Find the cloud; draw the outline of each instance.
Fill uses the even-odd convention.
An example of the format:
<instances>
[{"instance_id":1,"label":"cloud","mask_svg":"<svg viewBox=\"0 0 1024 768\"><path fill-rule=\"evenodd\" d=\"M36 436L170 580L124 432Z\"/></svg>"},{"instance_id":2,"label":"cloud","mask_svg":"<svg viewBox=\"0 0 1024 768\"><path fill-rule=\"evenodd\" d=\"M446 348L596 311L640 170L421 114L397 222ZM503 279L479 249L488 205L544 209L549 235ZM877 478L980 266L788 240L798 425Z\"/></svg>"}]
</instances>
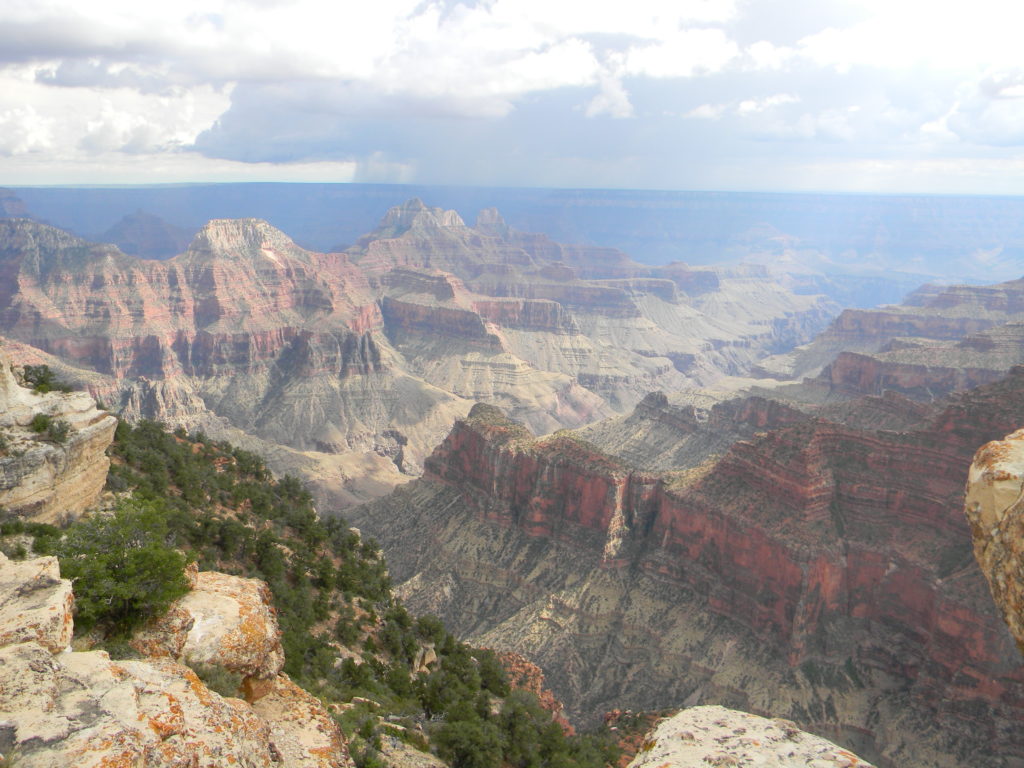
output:
<instances>
[{"instance_id":1,"label":"cloud","mask_svg":"<svg viewBox=\"0 0 1024 768\"><path fill-rule=\"evenodd\" d=\"M625 4L540 0L383 0L358 7L319 0L182 0L170 5L130 0L8 0L0 15L0 173L26 173L46 157L75 177L86 168L133 175L144 160L171 173L243 174L246 163L264 178L313 170L321 162L327 175L384 181L673 187L706 186L801 184L827 164L889 183L899 175L871 171L903 157L922 161L916 168L950 168L967 179L970 160L1001 155L1012 166L1024 137L1024 87L1017 34L1024 11L995 0L975 0L970 6L914 0L641 0ZM835 176L831 183L859 188L863 179Z\"/></svg>"},{"instance_id":2,"label":"cloud","mask_svg":"<svg viewBox=\"0 0 1024 768\"><path fill-rule=\"evenodd\" d=\"M587 105L585 112L587 117L596 117L606 115L615 118L628 118L634 115L633 105L630 103L629 96L620 78L610 74L604 73L599 76L600 90Z\"/></svg>"},{"instance_id":3,"label":"cloud","mask_svg":"<svg viewBox=\"0 0 1024 768\"><path fill-rule=\"evenodd\" d=\"M53 144L53 120L42 116L30 105L22 107L16 107L0 112L0 155L10 156L42 151L50 149Z\"/></svg>"},{"instance_id":4,"label":"cloud","mask_svg":"<svg viewBox=\"0 0 1024 768\"><path fill-rule=\"evenodd\" d=\"M711 73L719 71L738 55L739 48L721 29L686 29L676 33L669 38L654 44L633 47L627 52L624 70L627 74L661 78L689 77L701 73Z\"/></svg>"}]
</instances>

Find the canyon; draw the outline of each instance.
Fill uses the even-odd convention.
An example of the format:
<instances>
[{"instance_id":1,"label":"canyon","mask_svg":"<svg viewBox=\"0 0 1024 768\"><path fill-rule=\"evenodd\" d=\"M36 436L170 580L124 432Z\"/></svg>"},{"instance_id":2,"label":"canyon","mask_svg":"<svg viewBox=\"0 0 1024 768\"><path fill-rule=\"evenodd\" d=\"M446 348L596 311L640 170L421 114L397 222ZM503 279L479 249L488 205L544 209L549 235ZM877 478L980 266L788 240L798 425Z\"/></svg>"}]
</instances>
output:
<instances>
[{"instance_id":1,"label":"canyon","mask_svg":"<svg viewBox=\"0 0 1024 768\"><path fill-rule=\"evenodd\" d=\"M308 252L265 222L253 219L211 221L197 233L185 253L159 261L137 259L109 245L94 245L43 223L17 218L0 220L0 330L19 363L47 364L130 419L152 418L238 443L266 455L277 471L300 474L318 484L333 507L377 496L421 471L423 461L454 421L479 400L491 401L543 433L627 411L649 391L709 384L726 375L743 374L761 357L809 340L838 310L828 299L791 293L761 269L641 265L615 249L563 245L509 228L494 209L483 210L475 226L467 226L458 215L412 200L387 212L379 227L343 253Z\"/></svg>"},{"instance_id":2,"label":"canyon","mask_svg":"<svg viewBox=\"0 0 1024 768\"><path fill-rule=\"evenodd\" d=\"M924 286L899 306L843 310L822 295L796 293L761 266L642 265L616 249L558 243L543 235L518 232L490 207L469 227L458 213L413 200L388 210L377 228L336 253L306 250L263 220L213 220L200 229L184 252L159 261L139 259L22 217L0 221L0 327L10 354L21 363L44 363L132 419L150 418L240 444L265 456L276 471L296 473L316 484L325 513L336 509L382 544L399 591L414 613L437 613L461 637L536 661L572 723L593 723L608 709L722 705L793 722L883 766L1024 766L1024 678L1020 658L971 552L971 527L963 518L964 486L974 450L1021 427L1024 414L1024 279L987 286ZM154 221L137 220L139 237L163 237Z\"/></svg>"},{"instance_id":3,"label":"canyon","mask_svg":"<svg viewBox=\"0 0 1024 768\"><path fill-rule=\"evenodd\" d=\"M654 394L612 429L622 447L629 418L649 431L635 435L627 459L605 452L588 437L602 438L597 428L539 438L492 406L476 405L425 463L425 476L384 499L352 510L355 522L381 539L401 595L414 610L435 612L472 640L519 652L539 663L572 720L589 721L609 709L716 704L792 720L884 766L1012 766L1024 760L1019 728L1024 712L1024 668L971 554L971 535L962 513L966 472L977 446L1014 430L1024 419L1024 367L997 381L923 405L901 395L873 396L800 408L752 396L717 408L716 419L747 424L747 435L707 461L707 444L691 455L688 469L664 448L673 433L701 439L693 406L677 406Z\"/></svg>"}]
</instances>

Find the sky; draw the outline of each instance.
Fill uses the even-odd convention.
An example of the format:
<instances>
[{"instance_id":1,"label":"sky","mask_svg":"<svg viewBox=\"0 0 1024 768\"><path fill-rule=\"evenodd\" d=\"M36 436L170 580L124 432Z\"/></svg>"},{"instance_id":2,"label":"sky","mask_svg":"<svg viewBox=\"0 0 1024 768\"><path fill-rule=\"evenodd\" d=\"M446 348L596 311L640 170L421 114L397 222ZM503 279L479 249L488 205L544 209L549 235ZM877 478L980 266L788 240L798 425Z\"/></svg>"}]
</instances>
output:
<instances>
[{"instance_id":1,"label":"sky","mask_svg":"<svg viewBox=\"0 0 1024 768\"><path fill-rule=\"evenodd\" d=\"M550 0L177 0L173 3L109 0L0 0L0 186L239 181L347 181L494 186L672 189L1024 194L1024 4L993 0L636 0L621 2Z\"/></svg>"}]
</instances>

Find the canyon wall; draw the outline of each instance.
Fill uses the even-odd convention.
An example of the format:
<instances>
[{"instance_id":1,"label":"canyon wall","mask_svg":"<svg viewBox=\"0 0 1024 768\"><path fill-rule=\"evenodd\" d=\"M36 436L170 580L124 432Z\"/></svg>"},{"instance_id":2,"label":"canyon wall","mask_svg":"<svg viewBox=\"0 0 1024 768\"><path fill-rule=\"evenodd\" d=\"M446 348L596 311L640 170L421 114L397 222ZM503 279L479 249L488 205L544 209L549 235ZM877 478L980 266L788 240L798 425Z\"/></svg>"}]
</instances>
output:
<instances>
[{"instance_id":1,"label":"canyon wall","mask_svg":"<svg viewBox=\"0 0 1024 768\"><path fill-rule=\"evenodd\" d=\"M761 273L646 267L611 249L568 246L508 229L496 212L485 213L478 228L467 226L457 214L412 201L387 211L380 226L344 253L318 253L298 247L280 231L257 219L213 220L200 229L184 252L162 261L138 259L28 219L0 220L0 331L27 360L41 358L130 418L149 417L231 440L266 454L277 471L304 474L336 505L381 492L421 471L423 462L448 428L478 400L495 403L539 432L578 426L630 408L651 389L677 389L742 372L767 351L807 341L837 309L820 296L797 296Z\"/></svg>"},{"instance_id":2,"label":"canyon wall","mask_svg":"<svg viewBox=\"0 0 1024 768\"><path fill-rule=\"evenodd\" d=\"M607 708L712 703L793 719L803 727L834 739L881 765L1008 766L1024 761L1024 674L1012 639L996 613L970 550L970 535L961 513L965 474L976 446L1024 422L1024 368L1005 379L952 398L914 431L862 429L807 415L779 427L736 444L717 461L683 472L640 471L569 434L537 439L487 406L477 406L427 461L425 477L387 499L356 510L356 522L380 538L402 593L414 609L436 611L468 637L525 654L539 663L572 717L594 717Z\"/></svg>"}]
</instances>

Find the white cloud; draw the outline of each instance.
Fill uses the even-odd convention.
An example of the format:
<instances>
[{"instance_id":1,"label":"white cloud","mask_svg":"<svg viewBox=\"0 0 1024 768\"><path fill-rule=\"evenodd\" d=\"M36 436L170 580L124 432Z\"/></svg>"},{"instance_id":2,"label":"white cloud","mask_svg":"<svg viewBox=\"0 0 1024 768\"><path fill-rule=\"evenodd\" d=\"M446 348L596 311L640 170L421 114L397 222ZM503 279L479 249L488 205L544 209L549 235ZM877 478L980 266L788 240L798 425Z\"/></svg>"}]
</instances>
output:
<instances>
[{"instance_id":1,"label":"white cloud","mask_svg":"<svg viewBox=\"0 0 1024 768\"><path fill-rule=\"evenodd\" d=\"M0 112L0 155L18 155L50 149L53 144L53 120L42 116L30 105L22 107L13 107Z\"/></svg>"},{"instance_id":2,"label":"white cloud","mask_svg":"<svg viewBox=\"0 0 1024 768\"><path fill-rule=\"evenodd\" d=\"M721 29L684 29L664 40L653 44L633 47L627 52L624 69L627 74L663 78L689 77L694 75L719 71L738 55L738 46Z\"/></svg>"},{"instance_id":3,"label":"white cloud","mask_svg":"<svg viewBox=\"0 0 1024 768\"><path fill-rule=\"evenodd\" d=\"M800 102L800 97L787 93L778 93L760 98L751 98L730 102L713 104L709 103L702 104L686 113L685 117L691 118L716 120L727 114L743 117L748 117L772 110L777 107Z\"/></svg>"},{"instance_id":4,"label":"white cloud","mask_svg":"<svg viewBox=\"0 0 1024 768\"><path fill-rule=\"evenodd\" d=\"M634 108L630 102L629 97L620 79L608 74L601 74L600 79L600 91L588 104L585 111L586 117L594 117L605 115L615 118L626 118L634 116Z\"/></svg>"},{"instance_id":5,"label":"white cloud","mask_svg":"<svg viewBox=\"0 0 1024 768\"><path fill-rule=\"evenodd\" d=\"M944 70L974 70L1021 61L1020 30L1024 25L1024 6L1003 0L973 0L969 4L937 0L858 0L857 4L869 15L864 21L844 28L828 28L803 38L798 45L799 54L822 66L831 66L841 71L860 66L888 69L921 66Z\"/></svg>"},{"instance_id":6,"label":"white cloud","mask_svg":"<svg viewBox=\"0 0 1024 768\"><path fill-rule=\"evenodd\" d=\"M747 99L740 102L736 109L737 114L744 116L759 113L780 106L787 104L798 103L801 99L793 94L783 93L775 94L759 99Z\"/></svg>"}]
</instances>

